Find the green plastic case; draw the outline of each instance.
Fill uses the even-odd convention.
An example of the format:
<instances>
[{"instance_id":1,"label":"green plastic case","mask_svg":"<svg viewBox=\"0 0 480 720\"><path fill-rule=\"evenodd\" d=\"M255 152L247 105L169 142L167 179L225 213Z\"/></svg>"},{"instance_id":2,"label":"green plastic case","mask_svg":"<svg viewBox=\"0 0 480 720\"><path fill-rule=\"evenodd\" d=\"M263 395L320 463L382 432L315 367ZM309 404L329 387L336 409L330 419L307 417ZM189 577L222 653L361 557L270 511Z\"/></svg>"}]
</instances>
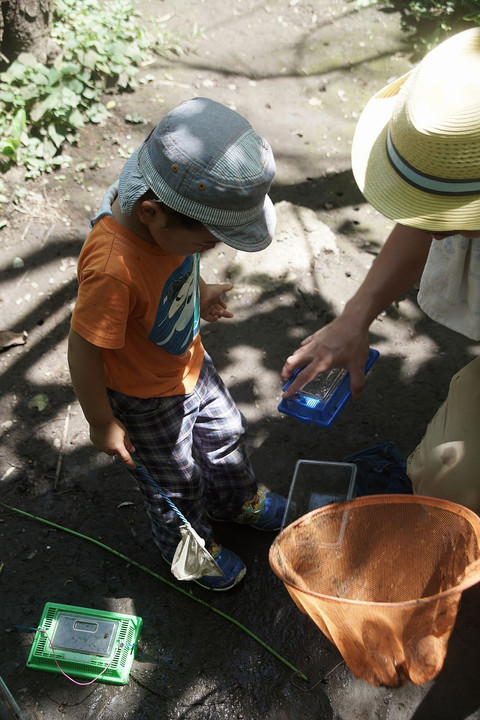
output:
<instances>
[{"instance_id":1,"label":"green plastic case","mask_svg":"<svg viewBox=\"0 0 480 720\"><path fill-rule=\"evenodd\" d=\"M96 679L100 682L122 685L127 682L133 662L138 638L143 621L140 617L74 606L51 603L46 603L26 664L28 668L69 675L90 680Z\"/></svg>"}]
</instances>

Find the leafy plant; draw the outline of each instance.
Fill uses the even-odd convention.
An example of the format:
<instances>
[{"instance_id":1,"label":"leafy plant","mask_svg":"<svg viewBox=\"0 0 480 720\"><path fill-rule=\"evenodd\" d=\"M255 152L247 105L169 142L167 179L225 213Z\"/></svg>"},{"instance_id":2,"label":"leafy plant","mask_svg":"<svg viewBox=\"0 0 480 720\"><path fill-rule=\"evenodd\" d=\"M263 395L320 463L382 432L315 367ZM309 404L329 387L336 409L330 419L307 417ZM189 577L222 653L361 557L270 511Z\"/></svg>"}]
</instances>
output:
<instances>
[{"instance_id":1,"label":"leafy plant","mask_svg":"<svg viewBox=\"0 0 480 720\"><path fill-rule=\"evenodd\" d=\"M355 0L357 6L362 7L376 3L380 8L388 12L399 12L401 26L404 31L412 34L417 41L416 45L417 49L429 50L450 35L468 27L468 23L472 22L480 25L480 5L478 0L410 0L406 2L402 0Z\"/></svg>"},{"instance_id":2,"label":"leafy plant","mask_svg":"<svg viewBox=\"0 0 480 720\"><path fill-rule=\"evenodd\" d=\"M147 36L146 32L136 21L131 0L106 0L102 4L92 0L54 0L54 15L51 36L60 49L51 66L42 64L31 54L23 53L0 75L0 169L4 170L14 165L24 165L27 177L33 177L69 163L69 158L60 152L65 142L74 143L80 128L87 122L100 123L110 114L102 99L102 92L113 89L130 91L136 86L135 77L139 65L151 55L152 50L160 51L164 48ZM161 38L166 46L170 41L165 33Z\"/></svg>"}]
</instances>

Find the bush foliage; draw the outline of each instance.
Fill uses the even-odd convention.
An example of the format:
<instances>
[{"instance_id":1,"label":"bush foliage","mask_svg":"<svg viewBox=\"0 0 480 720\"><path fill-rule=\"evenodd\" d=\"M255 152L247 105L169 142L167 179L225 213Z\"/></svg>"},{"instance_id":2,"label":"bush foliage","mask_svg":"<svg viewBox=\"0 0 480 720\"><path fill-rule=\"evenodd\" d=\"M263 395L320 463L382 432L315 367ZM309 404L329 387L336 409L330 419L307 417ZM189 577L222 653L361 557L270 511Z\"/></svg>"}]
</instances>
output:
<instances>
[{"instance_id":1,"label":"bush foliage","mask_svg":"<svg viewBox=\"0 0 480 720\"><path fill-rule=\"evenodd\" d=\"M400 13L400 22L403 30L413 35L418 49L428 50L452 34L468 27L472 23L480 25L480 0L356 0L358 6L364 6L374 4L378 5L382 10Z\"/></svg>"},{"instance_id":2,"label":"bush foliage","mask_svg":"<svg viewBox=\"0 0 480 720\"><path fill-rule=\"evenodd\" d=\"M152 41L135 18L131 0L106 0L102 3L92 0L54 0L54 14L51 37L60 50L50 66L39 63L33 55L23 52L0 76L0 169L5 170L14 165L25 166L26 177L34 177L68 163L68 157L61 152L65 142L74 144L79 129L87 122L98 123L108 117L109 112L101 97L106 89L130 90L135 87L135 75L141 62L147 58L152 50L161 50L158 41ZM162 38L164 45L168 38L163 34Z\"/></svg>"}]
</instances>

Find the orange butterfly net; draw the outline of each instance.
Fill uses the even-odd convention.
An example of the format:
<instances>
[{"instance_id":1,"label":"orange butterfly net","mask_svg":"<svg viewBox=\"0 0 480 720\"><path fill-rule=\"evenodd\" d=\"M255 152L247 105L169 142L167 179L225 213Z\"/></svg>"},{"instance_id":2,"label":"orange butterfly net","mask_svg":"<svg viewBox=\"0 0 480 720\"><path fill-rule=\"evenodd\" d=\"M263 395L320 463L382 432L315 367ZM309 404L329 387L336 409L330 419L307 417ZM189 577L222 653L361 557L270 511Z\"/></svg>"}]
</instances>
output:
<instances>
[{"instance_id":1,"label":"orange butterfly net","mask_svg":"<svg viewBox=\"0 0 480 720\"><path fill-rule=\"evenodd\" d=\"M270 564L301 611L307 614L336 646L353 674L373 685L399 686L408 680L418 685L435 677L442 668L450 635L455 622L462 591L480 580L480 518L467 508L452 502L435 498L407 495L375 495L363 497L313 510L286 527L277 537L270 550Z\"/></svg>"}]
</instances>

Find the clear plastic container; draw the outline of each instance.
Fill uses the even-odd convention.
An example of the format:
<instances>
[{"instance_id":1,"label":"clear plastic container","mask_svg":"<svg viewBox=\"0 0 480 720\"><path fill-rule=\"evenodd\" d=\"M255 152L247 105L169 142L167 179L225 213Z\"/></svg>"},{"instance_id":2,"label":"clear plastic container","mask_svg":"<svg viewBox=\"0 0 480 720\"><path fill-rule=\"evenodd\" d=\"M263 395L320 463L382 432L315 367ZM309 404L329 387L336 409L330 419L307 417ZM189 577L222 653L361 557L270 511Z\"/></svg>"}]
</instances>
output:
<instances>
[{"instance_id":1,"label":"clear plastic container","mask_svg":"<svg viewBox=\"0 0 480 720\"><path fill-rule=\"evenodd\" d=\"M291 523L298 518L314 509L333 503L343 502L354 497L355 491L355 478L357 469L355 463L329 462L306 460L298 460L295 469L289 492L282 528Z\"/></svg>"}]
</instances>

